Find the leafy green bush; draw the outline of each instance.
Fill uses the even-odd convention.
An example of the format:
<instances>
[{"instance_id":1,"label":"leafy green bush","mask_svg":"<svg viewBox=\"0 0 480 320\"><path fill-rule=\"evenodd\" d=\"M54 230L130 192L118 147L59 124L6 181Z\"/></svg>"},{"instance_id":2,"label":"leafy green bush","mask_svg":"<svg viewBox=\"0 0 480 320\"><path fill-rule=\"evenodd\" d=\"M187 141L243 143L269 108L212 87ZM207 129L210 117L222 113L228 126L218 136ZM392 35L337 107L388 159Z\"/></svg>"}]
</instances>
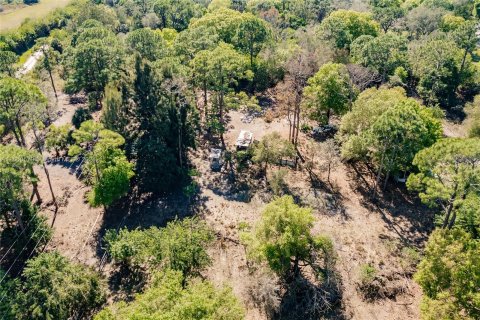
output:
<instances>
[{"instance_id":1,"label":"leafy green bush","mask_svg":"<svg viewBox=\"0 0 480 320\"><path fill-rule=\"evenodd\" d=\"M372 283L375 279L377 272L376 268L370 264L365 264L360 267L359 277L359 281L362 285L366 285Z\"/></svg>"},{"instance_id":2,"label":"leafy green bush","mask_svg":"<svg viewBox=\"0 0 480 320\"><path fill-rule=\"evenodd\" d=\"M480 272L480 257L479 252L480 248L478 240L474 239L466 232L460 229L449 230L439 229L432 233L426 246L424 260L419 264L415 279L422 287L424 295L421 307L422 319L464 319L471 320L480 318L480 298L479 294Z\"/></svg>"},{"instance_id":3,"label":"leafy green bush","mask_svg":"<svg viewBox=\"0 0 480 320\"><path fill-rule=\"evenodd\" d=\"M195 279L187 281L179 271L167 270L164 272L160 272L155 275L154 280L150 287L144 293L137 296L135 300L128 304L124 302L117 303L97 314L93 319L98 320L153 319L172 320L182 319L215 320L219 319L226 320L240 320L244 318L244 309L233 294L231 289L227 287L217 289L210 283L206 281Z\"/></svg>"},{"instance_id":4,"label":"leafy green bush","mask_svg":"<svg viewBox=\"0 0 480 320\"><path fill-rule=\"evenodd\" d=\"M287 186L285 180L285 176L287 175L288 171L284 169L280 169L269 173L268 179L268 183L273 192L275 196L281 196L284 192Z\"/></svg>"},{"instance_id":5,"label":"leafy green bush","mask_svg":"<svg viewBox=\"0 0 480 320\"><path fill-rule=\"evenodd\" d=\"M209 229L205 223L196 218L187 218L181 221L175 221L168 223L166 227L162 228L152 227L145 230L134 230L130 231L123 229L118 233L114 230L108 230L104 239L107 245L107 251L115 262L122 263L135 268L145 265L161 266L180 271L185 275L195 273L200 269L209 264L210 260L206 248L213 241L213 232Z\"/></svg>"},{"instance_id":6,"label":"leafy green bush","mask_svg":"<svg viewBox=\"0 0 480 320\"><path fill-rule=\"evenodd\" d=\"M276 199L267 205L263 211L261 221L249 232L244 232L241 236L242 242L246 245L248 258L259 262L266 262L272 271L287 280L292 274L296 279L300 272L300 264L310 265L315 270L316 276L327 278L332 275L335 259L333 244L330 238L323 236L314 236L311 231L314 220L311 208L303 208L295 204L292 196L284 196Z\"/></svg>"},{"instance_id":7,"label":"leafy green bush","mask_svg":"<svg viewBox=\"0 0 480 320\"><path fill-rule=\"evenodd\" d=\"M57 252L41 253L38 257L28 261L22 275L23 281L7 279L0 284L0 292L2 296L0 304L0 310L7 320L22 319L42 320L47 319L67 319L76 316L80 310L86 317L96 308L105 302L105 296L104 285L97 274L82 265L74 264Z\"/></svg>"}]
</instances>

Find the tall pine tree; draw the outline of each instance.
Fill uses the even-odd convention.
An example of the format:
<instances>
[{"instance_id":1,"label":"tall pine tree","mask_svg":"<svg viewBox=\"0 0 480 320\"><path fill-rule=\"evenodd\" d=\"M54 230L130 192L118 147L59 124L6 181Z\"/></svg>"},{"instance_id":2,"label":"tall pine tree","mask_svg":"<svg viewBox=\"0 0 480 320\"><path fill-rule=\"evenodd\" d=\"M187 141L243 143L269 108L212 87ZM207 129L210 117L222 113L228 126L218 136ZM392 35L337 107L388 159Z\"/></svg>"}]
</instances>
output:
<instances>
[{"instance_id":1,"label":"tall pine tree","mask_svg":"<svg viewBox=\"0 0 480 320\"><path fill-rule=\"evenodd\" d=\"M134 83L134 99L136 107L134 112L138 128L137 134L134 138L133 151L137 161L136 169L140 190L144 192L163 193L173 190L181 185L185 180L187 169L187 149L195 146L194 134L195 124L195 113L181 89L177 86L171 86L167 89L161 83L166 81L149 63L136 58L136 77Z\"/></svg>"}]
</instances>

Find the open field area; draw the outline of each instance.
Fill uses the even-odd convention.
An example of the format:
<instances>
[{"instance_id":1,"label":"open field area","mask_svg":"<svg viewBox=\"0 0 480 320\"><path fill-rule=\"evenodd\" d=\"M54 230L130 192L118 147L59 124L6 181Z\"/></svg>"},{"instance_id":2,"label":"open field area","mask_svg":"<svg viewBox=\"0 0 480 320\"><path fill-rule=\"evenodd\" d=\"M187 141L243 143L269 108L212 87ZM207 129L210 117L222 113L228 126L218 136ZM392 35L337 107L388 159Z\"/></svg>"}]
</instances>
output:
<instances>
[{"instance_id":1,"label":"open field area","mask_svg":"<svg viewBox=\"0 0 480 320\"><path fill-rule=\"evenodd\" d=\"M10 10L0 13L0 32L13 29L19 27L25 19L39 19L45 16L54 9L63 7L67 5L71 0L42 0L37 4L28 6L24 6L14 9Z\"/></svg>"}]
</instances>

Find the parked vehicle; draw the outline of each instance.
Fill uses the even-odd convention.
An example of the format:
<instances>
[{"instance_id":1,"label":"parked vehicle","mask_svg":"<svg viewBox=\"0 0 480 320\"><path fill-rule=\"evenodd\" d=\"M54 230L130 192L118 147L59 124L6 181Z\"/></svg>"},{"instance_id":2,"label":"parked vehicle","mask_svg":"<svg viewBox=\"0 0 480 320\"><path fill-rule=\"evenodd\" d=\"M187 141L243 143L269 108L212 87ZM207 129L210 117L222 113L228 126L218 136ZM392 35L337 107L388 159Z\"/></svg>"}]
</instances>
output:
<instances>
[{"instance_id":1,"label":"parked vehicle","mask_svg":"<svg viewBox=\"0 0 480 320\"><path fill-rule=\"evenodd\" d=\"M337 130L338 129L334 126L330 125L321 125L323 126L318 126L313 128L311 132L311 136L315 139L325 139L329 138L333 136Z\"/></svg>"},{"instance_id":2,"label":"parked vehicle","mask_svg":"<svg viewBox=\"0 0 480 320\"><path fill-rule=\"evenodd\" d=\"M220 171L224 163L224 152L220 149L216 148L212 148L209 157L211 171Z\"/></svg>"}]
</instances>

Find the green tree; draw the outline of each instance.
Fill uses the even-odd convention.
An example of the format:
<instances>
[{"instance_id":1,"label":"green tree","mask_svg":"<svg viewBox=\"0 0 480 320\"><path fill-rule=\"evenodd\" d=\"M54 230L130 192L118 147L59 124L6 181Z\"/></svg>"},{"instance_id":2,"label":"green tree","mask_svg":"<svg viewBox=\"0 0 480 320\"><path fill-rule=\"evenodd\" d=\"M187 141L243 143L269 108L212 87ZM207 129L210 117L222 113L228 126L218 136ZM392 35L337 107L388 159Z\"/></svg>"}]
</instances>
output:
<instances>
[{"instance_id":1,"label":"green tree","mask_svg":"<svg viewBox=\"0 0 480 320\"><path fill-rule=\"evenodd\" d=\"M372 11L374 19L378 21L384 32L387 32L398 20L404 16L405 10L401 7L402 1L400 0L370 0L370 4L373 6Z\"/></svg>"},{"instance_id":2,"label":"green tree","mask_svg":"<svg viewBox=\"0 0 480 320\"><path fill-rule=\"evenodd\" d=\"M278 132L274 132L264 136L258 144L254 146L253 151L253 161L264 165L264 175L267 176L267 171L268 165L278 165L280 161L285 158L292 158L295 154L295 150L294 146L291 142L287 140L282 138Z\"/></svg>"},{"instance_id":3,"label":"green tree","mask_svg":"<svg viewBox=\"0 0 480 320\"><path fill-rule=\"evenodd\" d=\"M231 289L227 287L217 289L209 282L196 279L188 280L186 284L185 279L179 271L168 271L156 273L153 282L145 292L137 296L135 300L129 303L121 302L103 310L94 317L95 320L123 320L146 319L162 319L166 320L185 319L192 319L204 320L211 319L234 320L240 320L244 318L245 311L233 294Z\"/></svg>"},{"instance_id":4,"label":"green tree","mask_svg":"<svg viewBox=\"0 0 480 320\"><path fill-rule=\"evenodd\" d=\"M106 129L114 131L115 130L128 140L132 133L130 132L129 113L129 108L132 106L128 99L129 84L121 82L118 83L112 82L105 87L105 95L103 103L104 107L102 111L101 120Z\"/></svg>"},{"instance_id":5,"label":"green tree","mask_svg":"<svg viewBox=\"0 0 480 320\"><path fill-rule=\"evenodd\" d=\"M455 320L465 319L469 320L478 319L480 315L480 257L478 253L480 249L478 240L472 239L471 235L459 229L451 230L440 230L435 231L431 234L425 250L425 255L419 266L414 278L422 287L424 295L421 306L422 319L429 320L439 319L444 320L450 319Z\"/></svg>"},{"instance_id":6,"label":"green tree","mask_svg":"<svg viewBox=\"0 0 480 320\"><path fill-rule=\"evenodd\" d=\"M170 222L163 228L152 227L145 230L135 230L129 231L123 228L118 234L115 229L107 231L105 238L107 249L113 260L118 263L122 263L132 267L136 267L146 264L153 266L160 266L181 272L186 276L194 274L211 262L207 252L207 247L213 240L213 232L205 223L196 218L185 218L187 219Z\"/></svg>"},{"instance_id":7,"label":"green tree","mask_svg":"<svg viewBox=\"0 0 480 320\"><path fill-rule=\"evenodd\" d=\"M254 57L259 53L262 47L267 40L269 36L269 31L266 24L263 20L256 17L253 14L248 13L244 14L240 23L238 27L234 42L236 43L236 45L240 50L249 55L250 59L250 67L253 68L254 61Z\"/></svg>"},{"instance_id":8,"label":"green tree","mask_svg":"<svg viewBox=\"0 0 480 320\"><path fill-rule=\"evenodd\" d=\"M470 231L478 237L480 217L478 210L480 206L480 192L477 186L480 181L480 139L476 138L465 139L453 138L450 139L442 139L430 147L420 151L415 157L413 163L418 169L418 173L410 175L407 181L407 187L411 190L418 191L422 202L430 206L443 208L440 223L443 228L451 228L456 224Z\"/></svg>"},{"instance_id":9,"label":"green tree","mask_svg":"<svg viewBox=\"0 0 480 320\"><path fill-rule=\"evenodd\" d=\"M369 13L364 13L346 10L338 10L331 13L328 17L324 19L320 26L320 32L323 38L329 41L331 41L335 48L340 49L349 49L351 43L356 39L362 35L366 35L377 36L379 29L378 22L374 21Z\"/></svg>"},{"instance_id":10,"label":"green tree","mask_svg":"<svg viewBox=\"0 0 480 320\"><path fill-rule=\"evenodd\" d=\"M202 16L201 18L193 20L189 26L189 29L192 30L201 27L211 27L215 29L217 34L220 41L227 43L232 44L234 38L237 33L238 28L241 23L243 19L243 14L237 11L229 9L219 9L212 12L210 12Z\"/></svg>"},{"instance_id":11,"label":"green tree","mask_svg":"<svg viewBox=\"0 0 480 320\"><path fill-rule=\"evenodd\" d=\"M35 147L39 153L43 155L45 148L45 138L42 132L45 126L44 124L50 120L49 117L47 108L45 103L40 102L36 104L31 106L25 114L25 119L30 126L34 138L33 147ZM58 206L50 177L49 171L42 156L42 166L46 176L49 188L55 208L55 215L58 210ZM36 181L33 185L35 191L37 188ZM40 202L41 200L37 191L37 196Z\"/></svg>"},{"instance_id":12,"label":"green tree","mask_svg":"<svg viewBox=\"0 0 480 320\"><path fill-rule=\"evenodd\" d=\"M159 32L152 30L148 28L140 28L142 29L137 29L128 33L126 39L126 43L130 49L139 53L143 58L153 61L162 58L165 53L166 49L166 43L165 41Z\"/></svg>"},{"instance_id":13,"label":"green tree","mask_svg":"<svg viewBox=\"0 0 480 320\"><path fill-rule=\"evenodd\" d=\"M69 93L76 93L84 90L89 96L91 102L101 107L105 88L108 83L118 78L123 68L124 62L124 53L116 37L107 29L95 27L86 29L79 35L76 46L67 53L66 66L69 71L68 79L64 89Z\"/></svg>"},{"instance_id":14,"label":"green tree","mask_svg":"<svg viewBox=\"0 0 480 320\"><path fill-rule=\"evenodd\" d=\"M464 50L461 62L460 70L459 72L462 76L466 66L468 56L471 56L473 52L476 48L478 41L477 35L476 35L478 24L474 21L469 21L460 25L457 29L452 32L452 37L455 42L460 49Z\"/></svg>"},{"instance_id":15,"label":"green tree","mask_svg":"<svg viewBox=\"0 0 480 320\"><path fill-rule=\"evenodd\" d=\"M12 145L4 146L0 144L0 184L5 187L0 188L0 205L4 208L12 208L16 219L22 231L26 228L22 218L23 217L21 203L25 197L24 192L24 187L27 183L33 185L33 192L37 195L37 199L41 201L37 186L38 179L33 170L33 166L40 164L42 159L40 154L36 152Z\"/></svg>"},{"instance_id":16,"label":"green tree","mask_svg":"<svg viewBox=\"0 0 480 320\"><path fill-rule=\"evenodd\" d=\"M19 306L16 293L19 286L20 280L18 279L12 278L2 270L0 270L0 279L4 279L0 284L0 298L1 296L0 305L0 312L5 320L17 320L17 311L20 306Z\"/></svg>"},{"instance_id":17,"label":"green tree","mask_svg":"<svg viewBox=\"0 0 480 320\"><path fill-rule=\"evenodd\" d=\"M215 11L221 9L230 9L232 6L232 0L213 0L209 3L208 8L208 9L210 12Z\"/></svg>"},{"instance_id":18,"label":"green tree","mask_svg":"<svg viewBox=\"0 0 480 320\"><path fill-rule=\"evenodd\" d=\"M25 123L25 118L28 112L32 110L35 106L46 104L46 99L37 86L25 82L21 80L9 77L0 78L0 120L5 124L7 129L12 131L19 146L26 146L25 138L22 127Z\"/></svg>"},{"instance_id":19,"label":"green tree","mask_svg":"<svg viewBox=\"0 0 480 320\"><path fill-rule=\"evenodd\" d=\"M18 311L18 317L26 319L66 319L77 315L81 313L87 314L105 302L105 296L104 287L102 282L97 274L83 266L69 262L68 259L55 252L44 253L33 259L29 260L22 274L24 280L20 288L22 291L19 298L21 306Z\"/></svg>"},{"instance_id":20,"label":"green tree","mask_svg":"<svg viewBox=\"0 0 480 320\"><path fill-rule=\"evenodd\" d=\"M225 43L220 43L216 48L210 51L200 51L191 63L197 70L199 74L195 83L200 83L204 86L212 90L216 93L214 102L215 112L211 121L211 125L220 135L222 141L222 145L225 146L223 135L225 129L224 116L226 104L225 103L225 96L230 91L232 86L236 85L240 79L250 79L253 77L252 72L248 70L245 56L236 51L233 46Z\"/></svg>"},{"instance_id":21,"label":"green tree","mask_svg":"<svg viewBox=\"0 0 480 320\"><path fill-rule=\"evenodd\" d=\"M374 193L380 178L380 173L385 172L385 187L391 172L406 172L411 168L413 160L417 152L434 144L442 135L442 128L440 120L434 110L426 108L411 100L408 100L397 104L394 107L387 110L380 116L377 119L366 134L366 138L368 142L370 151L370 157L377 163L378 171L376 182L373 191Z\"/></svg>"},{"instance_id":22,"label":"green tree","mask_svg":"<svg viewBox=\"0 0 480 320\"><path fill-rule=\"evenodd\" d=\"M203 50L197 53L196 52L194 59L190 61L190 66L192 70L192 80L193 84L201 89L203 96L203 108L204 118L206 122L208 115L208 91L210 87L210 83L212 82L211 76L209 68L210 67L209 63L212 55L211 50Z\"/></svg>"},{"instance_id":23,"label":"green tree","mask_svg":"<svg viewBox=\"0 0 480 320\"><path fill-rule=\"evenodd\" d=\"M365 36L361 36L354 41L351 46L351 54L355 62L372 69L378 72L382 77L383 82L387 80L387 75L392 74L397 67L406 65L407 59L407 39L393 33L388 33L377 36L379 37Z\"/></svg>"},{"instance_id":24,"label":"green tree","mask_svg":"<svg viewBox=\"0 0 480 320\"><path fill-rule=\"evenodd\" d=\"M51 149L55 150L56 156L60 157L60 150L66 150L69 144L69 138L71 129L71 125L67 124L59 126L52 125L48 126L48 130L45 136L45 143L47 150L51 151Z\"/></svg>"},{"instance_id":25,"label":"green tree","mask_svg":"<svg viewBox=\"0 0 480 320\"><path fill-rule=\"evenodd\" d=\"M406 91L398 86L393 88L370 88L360 93L358 97L353 104L352 110L347 113L343 116L339 130L339 137L342 142L342 157L347 160L366 160L368 152L369 145L364 137L364 135L382 114L399 103L407 101Z\"/></svg>"},{"instance_id":26,"label":"green tree","mask_svg":"<svg viewBox=\"0 0 480 320\"><path fill-rule=\"evenodd\" d=\"M407 31L410 38L419 39L428 35L439 29L442 19L446 12L443 8L439 8L437 7L433 8L422 5L411 10L407 13L403 22L404 29Z\"/></svg>"},{"instance_id":27,"label":"green tree","mask_svg":"<svg viewBox=\"0 0 480 320\"><path fill-rule=\"evenodd\" d=\"M321 122L329 123L330 115L332 111L336 114L341 115L348 111L352 102L354 94L347 69L343 64L327 63L321 67L319 71L312 77L308 81L308 85L304 91L304 97L303 104L310 112L311 117Z\"/></svg>"},{"instance_id":28,"label":"green tree","mask_svg":"<svg viewBox=\"0 0 480 320\"><path fill-rule=\"evenodd\" d=\"M15 75L16 69L15 64L17 61L17 56L13 51L5 50L1 49L3 50L0 50L0 74L4 74L10 77L14 77Z\"/></svg>"},{"instance_id":29,"label":"green tree","mask_svg":"<svg viewBox=\"0 0 480 320\"><path fill-rule=\"evenodd\" d=\"M333 244L329 238L322 236L314 236L311 231L314 220L311 208L302 208L295 204L292 196L284 196L274 200L265 207L260 221L251 232L242 234L242 240L246 243L248 257L258 261L266 261L271 269L283 277L296 276L300 275L300 264L306 264L314 268L315 272L327 277L332 269L334 260Z\"/></svg>"},{"instance_id":30,"label":"green tree","mask_svg":"<svg viewBox=\"0 0 480 320\"><path fill-rule=\"evenodd\" d=\"M124 152L120 148L125 142L124 138L116 132L104 129L103 125L92 120L88 120L83 123L78 130L74 131L72 136L78 144L70 147L69 154L74 156L83 153L86 158L85 168L88 183L94 187L89 195L89 201L92 206L108 206L128 192L130 184L129 181L134 176L133 168L133 164L129 163Z\"/></svg>"},{"instance_id":31,"label":"green tree","mask_svg":"<svg viewBox=\"0 0 480 320\"><path fill-rule=\"evenodd\" d=\"M201 6L192 0L157 0L154 4L154 11L160 19L162 29L165 28L172 28L178 31L183 30L187 28L191 19L200 17L204 11Z\"/></svg>"},{"instance_id":32,"label":"green tree","mask_svg":"<svg viewBox=\"0 0 480 320\"><path fill-rule=\"evenodd\" d=\"M136 170L139 186L142 191L158 193L170 192L185 183L187 178L185 164L187 160L187 152L189 148L195 147L195 129L197 125L197 116L189 101L185 91L179 88L170 91L163 85L163 80L148 62L137 60L134 87L135 94L132 98L135 104L131 109L134 116L133 123L138 126L132 138L133 156L136 160Z\"/></svg>"},{"instance_id":33,"label":"green tree","mask_svg":"<svg viewBox=\"0 0 480 320\"><path fill-rule=\"evenodd\" d=\"M441 30L445 32L449 32L458 29L461 25L465 23L465 19L461 17L453 15L454 14L447 14L442 17Z\"/></svg>"},{"instance_id":34,"label":"green tree","mask_svg":"<svg viewBox=\"0 0 480 320\"><path fill-rule=\"evenodd\" d=\"M123 150L109 145L98 144L93 148L97 150L89 155L96 158L93 162L96 162L99 168L98 174L100 175L93 187L93 189L89 195L89 201L91 205L96 206L102 205L109 206L118 199L127 194L130 188L130 180L134 175L133 169L134 165L128 161ZM90 174L96 177L96 171L89 170ZM88 169L90 160L88 156L86 165Z\"/></svg>"},{"instance_id":35,"label":"green tree","mask_svg":"<svg viewBox=\"0 0 480 320\"><path fill-rule=\"evenodd\" d=\"M457 88L468 80L468 73L464 72L471 70L468 64L464 69L463 74L461 74L463 51L459 49L454 41L446 39L428 39L428 40L412 43L409 50L409 60L412 70L414 76L418 78L417 90L427 105L432 105L439 103L443 106L453 106L456 100L456 94ZM469 60L465 63L469 64Z\"/></svg>"},{"instance_id":36,"label":"green tree","mask_svg":"<svg viewBox=\"0 0 480 320\"><path fill-rule=\"evenodd\" d=\"M40 67L45 70L46 70L49 75L52 87L54 91L55 97L58 98L58 96L52 73L54 69L56 64L58 64L59 58L59 54L52 46L52 40L43 39L39 39L36 44L40 46L40 49L39 49L43 56L42 57Z\"/></svg>"},{"instance_id":37,"label":"green tree","mask_svg":"<svg viewBox=\"0 0 480 320\"><path fill-rule=\"evenodd\" d=\"M215 48L218 44L219 38L215 28L211 26L199 26L195 28L189 28L179 33L175 39L173 47L176 55L181 57L183 61L188 62L195 57L198 52L204 50L209 50Z\"/></svg>"}]
</instances>

